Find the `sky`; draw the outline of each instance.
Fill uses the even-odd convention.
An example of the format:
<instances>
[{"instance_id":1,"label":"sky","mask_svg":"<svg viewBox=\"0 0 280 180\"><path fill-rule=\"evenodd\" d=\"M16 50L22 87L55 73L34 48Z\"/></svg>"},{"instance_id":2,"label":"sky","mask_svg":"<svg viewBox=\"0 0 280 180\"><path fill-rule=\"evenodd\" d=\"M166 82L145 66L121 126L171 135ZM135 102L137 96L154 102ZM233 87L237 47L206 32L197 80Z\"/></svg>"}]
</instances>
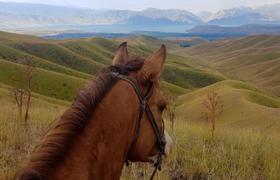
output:
<instances>
[{"instance_id":1,"label":"sky","mask_svg":"<svg viewBox=\"0 0 280 180\"><path fill-rule=\"evenodd\" d=\"M47 4L56 5L60 5L74 7L79 7L95 9L121 9L140 10L152 7L152 8L169 9L182 9L190 11L196 13L203 11L210 11L215 12L222 9L226 9L236 7L246 6L253 7L261 6L267 4L272 4L279 3L280 5L280 0L0 0L0 1L13 2L25 2Z\"/></svg>"}]
</instances>

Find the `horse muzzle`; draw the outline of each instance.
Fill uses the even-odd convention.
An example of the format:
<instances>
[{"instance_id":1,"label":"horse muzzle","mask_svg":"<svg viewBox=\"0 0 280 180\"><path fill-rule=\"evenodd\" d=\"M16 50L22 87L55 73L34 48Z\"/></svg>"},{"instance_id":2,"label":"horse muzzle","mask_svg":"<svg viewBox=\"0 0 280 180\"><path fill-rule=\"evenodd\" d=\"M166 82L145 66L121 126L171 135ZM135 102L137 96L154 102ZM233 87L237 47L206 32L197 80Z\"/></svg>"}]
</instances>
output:
<instances>
[{"instance_id":1,"label":"horse muzzle","mask_svg":"<svg viewBox=\"0 0 280 180\"><path fill-rule=\"evenodd\" d=\"M173 142L172 139L166 130L164 132L165 143L166 141L164 149L164 156L167 157L170 153L172 149ZM158 159L158 154L147 158L147 161L153 164L157 163Z\"/></svg>"},{"instance_id":2,"label":"horse muzzle","mask_svg":"<svg viewBox=\"0 0 280 180\"><path fill-rule=\"evenodd\" d=\"M167 157L170 153L172 149L173 142L172 139L166 130L164 132L165 141L166 141L164 152L165 157Z\"/></svg>"}]
</instances>

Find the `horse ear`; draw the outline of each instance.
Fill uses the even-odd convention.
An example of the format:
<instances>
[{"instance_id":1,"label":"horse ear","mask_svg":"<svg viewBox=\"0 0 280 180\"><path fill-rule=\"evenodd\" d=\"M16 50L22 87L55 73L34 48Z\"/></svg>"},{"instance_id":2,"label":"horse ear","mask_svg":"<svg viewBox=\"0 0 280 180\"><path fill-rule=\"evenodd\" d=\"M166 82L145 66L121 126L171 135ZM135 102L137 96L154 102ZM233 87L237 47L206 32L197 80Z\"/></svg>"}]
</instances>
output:
<instances>
[{"instance_id":1,"label":"horse ear","mask_svg":"<svg viewBox=\"0 0 280 180\"><path fill-rule=\"evenodd\" d=\"M114 58L112 64L114 65L119 64L123 64L127 62L128 61L128 57L127 42L123 42L123 43L118 46L120 47L118 47Z\"/></svg>"},{"instance_id":2,"label":"horse ear","mask_svg":"<svg viewBox=\"0 0 280 180\"><path fill-rule=\"evenodd\" d=\"M167 52L166 47L165 45L162 45L161 48L146 60L144 65L143 67L143 71L144 75L147 80L154 81L158 79L162 70L164 63L166 59Z\"/></svg>"}]
</instances>

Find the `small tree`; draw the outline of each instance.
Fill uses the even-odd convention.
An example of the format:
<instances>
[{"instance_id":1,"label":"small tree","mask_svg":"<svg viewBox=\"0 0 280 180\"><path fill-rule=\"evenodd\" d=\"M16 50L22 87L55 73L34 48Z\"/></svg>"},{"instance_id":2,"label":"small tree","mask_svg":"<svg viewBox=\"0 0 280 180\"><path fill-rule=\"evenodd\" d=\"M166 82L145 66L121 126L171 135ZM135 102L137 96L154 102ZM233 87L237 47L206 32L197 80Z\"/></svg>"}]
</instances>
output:
<instances>
[{"instance_id":1,"label":"small tree","mask_svg":"<svg viewBox=\"0 0 280 180\"><path fill-rule=\"evenodd\" d=\"M27 126L27 122L29 118L29 111L31 104L31 97L32 93L31 88L31 82L33 77L34 71L34 64L30 61L26 61L25 66L25 71L24 71L26 87L25 89L27 98L25 112L24 121Z\"/></svg>"},{"instance_id":2,"label":"small tree","mask_svg":"<svg viewBox=\"0 0 280 180\"><path fill-rule=\"evenodd\" d=\"M22 78L20 83L13 88L11 89L11 93L14 98L15 102L17 106L20 119L21 120L23 120L26 127L28 126L29 113L31 104L31 95L32 97L31 85L35 67L34 68L34 63L32 63L32 61L24 59L21 59L17 61L19 63L23 65L24 65L24 70L19 74L20 78ZM24 117L23 114L23 109L24 111Z\"/></svg>"},{"instance_id":3,"label":"small tree","mask_svg":"<svg viewBox=\"0 0 280 180\"><path fill-rule=\"evenodd\" d=\"M203 114L203 119L205 119L211 126L211 136L213 139L215 131L216 127L216 119L223 111L223 104L220 97L217 92L208 92L207 97L203 102L204 111Z\"/></svg>"},{"instance_id":4,"label":"small tree","mask_svg":"<svg viewBox=\"0 0 280 180\"><path fill-rule=\"evenodd\" d=\"M17 106L20 119L22 120L23 118L22 119L23 108L25 101L25 90L21 88L15 87L11 89L11 93L14 98L15 102Z\"/></svg>"}]
</instances>

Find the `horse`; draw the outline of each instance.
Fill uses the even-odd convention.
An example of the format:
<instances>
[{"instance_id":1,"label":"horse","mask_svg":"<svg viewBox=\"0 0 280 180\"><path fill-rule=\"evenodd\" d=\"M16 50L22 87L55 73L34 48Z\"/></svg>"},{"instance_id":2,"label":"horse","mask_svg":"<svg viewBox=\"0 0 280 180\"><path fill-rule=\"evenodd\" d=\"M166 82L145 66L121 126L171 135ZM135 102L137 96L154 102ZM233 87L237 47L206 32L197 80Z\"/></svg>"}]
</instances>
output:
<instances>
[{"instance_id":1,"label":"horse","mask_svg":"<svg viewBox=\"0 0 280 180\"><path fill-rule=\"evenodd\" d=\"M96 79L77 95L72 104L55 123L46 134L35 148L31 155L30 159L18 175L18 180L69 180L120 179L121 173L124 166L127 161L136 162L153 163L155 167L152 177L160 166L162 159L169 154L171 148L172 140L165 129L162 114L166 107L167 103L159 88L159 78L165 62L167 53L166 46L162 45L160 49L154 53L148 58L133 57L128 54L127 42L123 42L117 49L112 64L101 71Z\"/></svg>"}]
</instances>

